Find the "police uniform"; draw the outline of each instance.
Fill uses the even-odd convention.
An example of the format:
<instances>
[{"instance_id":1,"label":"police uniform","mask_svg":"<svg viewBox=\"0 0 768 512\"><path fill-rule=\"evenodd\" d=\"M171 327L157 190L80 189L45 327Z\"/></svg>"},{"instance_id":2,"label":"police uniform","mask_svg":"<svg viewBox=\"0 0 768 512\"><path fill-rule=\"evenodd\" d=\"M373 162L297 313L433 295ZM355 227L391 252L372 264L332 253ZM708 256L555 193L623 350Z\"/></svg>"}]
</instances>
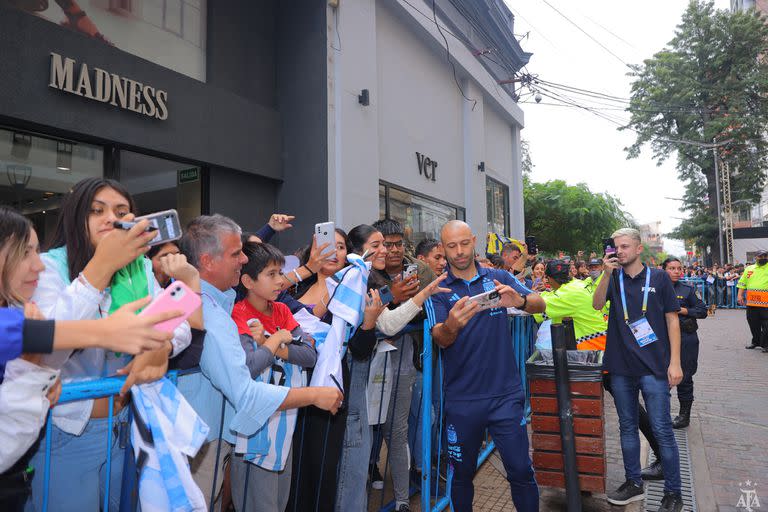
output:
<instances>
[{"instance_id":1,"label":"police uniform","mask_svg":"<svg viewBox=\"0 0 768 512\"><path fill-rule=\"evenodd\" d=\"M681 336L681 364L683 372L683 379L677 387L678 399L680 403L680 413L673 421L673 428L683 428L688 427L691 407L694 399L693 388L693 376L696 372L699 349L699 340L697 334L698 325L697 319L707 318L707 307L697 295L694 288L679 281L673 284L674 291L681 308L687 308L688 314L679 316Z\"/></svg>"},{"instance_id":2,"label":"police uniform","mask_svg":"<svg viewBox=\"0 0 768 512\"><path fill-rule=\"evenodd\" d=\"M764 352L768 352L768 264L760 265L755 264L747 266L737 284L739 290L746 290L746 303L747 309L746 316L752 336L751 344L745 348L751 349L761 347ZM757 257L765 255L766 251L761 251Z\"/></svg>"}]
</instances>

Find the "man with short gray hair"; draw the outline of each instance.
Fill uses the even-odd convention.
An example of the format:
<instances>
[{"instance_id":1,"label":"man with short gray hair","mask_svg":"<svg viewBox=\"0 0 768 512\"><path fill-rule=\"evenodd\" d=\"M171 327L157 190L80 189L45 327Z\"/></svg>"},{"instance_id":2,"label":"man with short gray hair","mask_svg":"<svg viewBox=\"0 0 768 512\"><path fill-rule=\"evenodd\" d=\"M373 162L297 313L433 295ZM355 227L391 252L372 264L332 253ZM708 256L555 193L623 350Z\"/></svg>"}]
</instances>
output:
<instances>
[{"instance_id":1,"label":"man with short gray hair","mask_svg":"<svg viewBox=\"0 0 768 512\"><path fill-rule=\"evenodd\" d=\"M242 250L240 226L231 219L218 215L200 216L190 222L179 244L182 252L200 272L204 320L206 332L200 363L201 372L181 377L178 386L189 402L210 428L207 444L203 445L191 465L194 478L209 502L216 493L213 488L214 472L217 462L215 441L221 430L223 440L234 446L236 434L251 436L265 426L273 412L311 405L336 413L344 397L339 390L331 387L291 388L267 384L251 379L236 325L231 316L236 294L232 288L239 283L242 266L248 261ZM230 452L230 447L225 445L220 455ZM225 413L222 419L222 404Z\"/></svg>"}]
</instances>

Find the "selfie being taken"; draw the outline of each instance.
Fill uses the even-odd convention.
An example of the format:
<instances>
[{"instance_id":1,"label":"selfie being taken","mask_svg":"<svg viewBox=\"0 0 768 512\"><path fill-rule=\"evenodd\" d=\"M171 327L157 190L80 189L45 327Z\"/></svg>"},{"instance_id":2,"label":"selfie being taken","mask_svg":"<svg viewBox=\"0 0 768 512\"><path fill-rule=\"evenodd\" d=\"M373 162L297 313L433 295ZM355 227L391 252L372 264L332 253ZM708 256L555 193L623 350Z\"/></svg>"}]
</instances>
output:
<instances>
[{"instance_id":1,"label":"selfie being taken","mask_svg":"<svg viewBox=\"0 0 768 512\"><path fill-rule=\"evenodd\" d=\"M0 512L220 512L659 511L759 510L768 493L768 401L761 387L768 355L768 102L768 3L743 0L651 0L631 11L614 2L479 0L230 0L0 0L0 254Z\"/></svg>"}]
</instances>

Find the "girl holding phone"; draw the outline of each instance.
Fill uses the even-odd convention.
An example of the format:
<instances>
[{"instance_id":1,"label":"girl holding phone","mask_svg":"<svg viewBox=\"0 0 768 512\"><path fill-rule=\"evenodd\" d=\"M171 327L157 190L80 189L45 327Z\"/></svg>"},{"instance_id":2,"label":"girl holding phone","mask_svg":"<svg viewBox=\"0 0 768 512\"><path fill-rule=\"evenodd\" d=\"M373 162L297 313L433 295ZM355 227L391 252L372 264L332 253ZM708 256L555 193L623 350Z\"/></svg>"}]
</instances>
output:
<instances>
[{"instance_id":1,"label":"girl holding phone","mask_svg":"<svg viewBox=\"0 0 768 512\"><path fill-rule=\"evenodd\" d=\"M147 296L155 296L162 292L153 275L151 262L144 256L157 232L146 232L147 221L140 221L128 231L114 228L115 221L132 221L135 216L135 204L127 190L115 180L88 178L77 183L64 198L50 250L41 256L46 268L42 273L34 298L43 314L51 319L64 320L96 319L108 316L123 305ZM107 453L104 444L109 424L109 398L69 403L54 409L51 445L51 484L48 490L49 501L63 510L97 510L102 503L106 479L110 479L109 509L118 510L124 449L120 447L120 435L113 436L111 474L106 474ZM60 351L43 357L43 363L54 368L60 368L63 382L105 377L117 374L128 376L121 395L125 394L130 385L150 382L161 378L167 370L168 358L176 355L190 344L190 326L185 322L175 329L173 339L160 349L140 354L134 358L122 353L93 348L72 353ZM127 429L127 414L122 400L115 400L114 425ZM33 508L39 510L43 494L43 479L34 479L32 500ZM33 465L43 468L45 453L42 449L35 454Z\"/></svg>"}]
</instances>

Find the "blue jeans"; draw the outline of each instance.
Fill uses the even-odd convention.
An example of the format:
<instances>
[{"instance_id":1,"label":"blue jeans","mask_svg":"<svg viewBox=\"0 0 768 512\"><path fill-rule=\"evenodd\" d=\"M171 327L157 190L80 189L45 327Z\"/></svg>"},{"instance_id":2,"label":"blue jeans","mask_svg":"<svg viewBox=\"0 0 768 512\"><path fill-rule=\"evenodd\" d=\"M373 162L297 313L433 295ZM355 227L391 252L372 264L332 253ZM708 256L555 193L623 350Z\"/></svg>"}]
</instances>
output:
<instances>
[{"instance_id":1,"label":"blue jeans","mask_svg":"<svg viewBox=\"0 0 768 512\"><path fill-rule=\"evenodd\" d=\"M640 458L640 442L638 430L638 418L639 392L642 392L653 432L658 442L665 481L665 492L681 493L681 484L678 448L674 436L670 414L670 389L667 379L651 375L636 377L612 374L611 379L614 399L619 419L621 445L626 479L642 485Z\"/></svg>"},{"instance_id":2,"label":"blue jeans","mask_svg":"<svg viewBox=\"0 0 768 512\"><path fill-rule=\"evenodd\" d=\"M50 481L48 491L48 511L97 511L101 508L105 491L106 475L108 418L98 419L91 418L81 436L76 436L65 432L52 425L51 446ZM111 459L109 497L109 510L118 510L120 504L121 484L125 449L120 447L119 436L115 436L113 431L111 450ZM45 436L40 443L40 448L31 461L30 465L35 468L35 477L32 482L32 496L27 505L26 511L41 511L45 491L44 486ZM128 416L126 408L113 419L113 426Z\"/></svg>"},{"instance_id":3,"label":"blue jeans","mask_svg":"<svg viewBox=\"0 0 768 512\"><path fill-rule=\"evenodd\" d=\"M348 354L347 359L350 369L350 386L348 392L348 413L341 458L339 464L335 511L340 512L367 510L367 483L369 463L371 455L371 430L368 419L366 392L368 381L370 361L356 361Z\"/></svg>"}]
</instances>

